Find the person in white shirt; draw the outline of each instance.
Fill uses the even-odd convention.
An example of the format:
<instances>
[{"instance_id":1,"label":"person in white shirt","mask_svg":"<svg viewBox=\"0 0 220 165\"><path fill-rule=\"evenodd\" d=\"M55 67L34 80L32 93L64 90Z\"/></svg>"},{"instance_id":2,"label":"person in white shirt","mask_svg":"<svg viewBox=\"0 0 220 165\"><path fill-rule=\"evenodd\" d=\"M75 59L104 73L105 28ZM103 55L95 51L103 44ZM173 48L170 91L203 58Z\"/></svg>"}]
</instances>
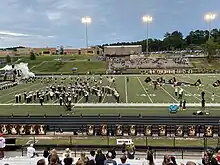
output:
<instances>
[{"instance_id":1,"label":"person in white shirt","mask_svg":"<svg viewBox=\"0 0 220 165\"><path fill-rule=\"evenodd\" d=\"M30 144L29 148L28 146L27 149L27 156L28 158L32 158L36 155L36 151L34 147L33 148L33 144Z\"/></svg>"},{"instance_id":2,"label":"person in white shirt","mask_svg":"<svg viewBox=\"0 0 220 165\"><path fill-rule=\"evenodd\" d=\"M5 138L4 138L2 133L0 133L0 159L3 159L4 157L4 149L6 145L5 142Z\"/></svg>"},{"instance_id":3,"label":"person in white shirt","mask_svg":"<svg viewBox=\"0 0 220 165\"><path fill-rule=\"evenodd\" d=\"M211 98L213 103L215 100L215 94L213 93Z\"/></svg>"}]
</instances>

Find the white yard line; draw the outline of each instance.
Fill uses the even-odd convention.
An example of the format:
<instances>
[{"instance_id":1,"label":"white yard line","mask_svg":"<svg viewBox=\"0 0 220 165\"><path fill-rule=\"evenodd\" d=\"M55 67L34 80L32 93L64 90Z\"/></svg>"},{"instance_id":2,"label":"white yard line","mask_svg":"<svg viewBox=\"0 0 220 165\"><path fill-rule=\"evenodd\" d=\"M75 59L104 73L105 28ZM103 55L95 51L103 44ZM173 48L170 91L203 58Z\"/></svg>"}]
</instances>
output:
<instances>
[{"instance_id":1,"label":"white yard line","mask_svg":"<svg viewBox=\"0 0 220 165\"><path fill-rule=\"evenodd\" d=\"M153 101L146 90L139 77L136 77L138 80L141 86L147 95L149 99L151 102L152 104L153 102Z\"/></svg>"},{"instance_id":2,"label":"white yard line","mask_svg":"<svg viewBox=\"0 0 220 165\"><path fill-rule=\"evenodd\" d=\"M128 94L127 81L127 77L125 76L124 80L125 78L125 95L126 103L128 103Z\"/></svg>"},{"instance_id":3,"label":"white yard line","mask_svg":"<svg viewBox=\"0 0 220 165\"><path fill-rule=\"evenodd\" d=\"M42 65L48 61L44 61L39 64L35 65L30 68L30 70L36 67L38 67Z\"/></svg>"},{"instance_id":4,"label":"white yard line","mask_svg":"<svg viewBox=\"0 0 220 165\"><path fill-rule=\"evenodd\" d=\"M178 103L179 101L174 97L165 89L161 86L161 89L165 92L174 100Z\"/></svg>"}]
</instances>

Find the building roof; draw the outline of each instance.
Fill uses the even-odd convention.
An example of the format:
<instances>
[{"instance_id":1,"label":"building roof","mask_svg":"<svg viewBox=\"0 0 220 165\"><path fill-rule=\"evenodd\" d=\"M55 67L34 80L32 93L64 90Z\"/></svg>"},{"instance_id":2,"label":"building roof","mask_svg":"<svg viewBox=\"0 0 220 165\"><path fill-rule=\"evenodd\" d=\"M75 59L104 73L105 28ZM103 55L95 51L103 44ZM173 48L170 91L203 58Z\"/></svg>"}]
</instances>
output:
<instances>
[{"instance_id":1,"label":"building roof","mask_svg":"<svg viewBox=\"0 0 220 165\"><path fill-rule=\"evenodd\" d=\"M117 46L104 46L104 48L121 48L126 47L124 48L129 47L142 47L142 45L119 45Z\"/></svg>"}]
</instances>

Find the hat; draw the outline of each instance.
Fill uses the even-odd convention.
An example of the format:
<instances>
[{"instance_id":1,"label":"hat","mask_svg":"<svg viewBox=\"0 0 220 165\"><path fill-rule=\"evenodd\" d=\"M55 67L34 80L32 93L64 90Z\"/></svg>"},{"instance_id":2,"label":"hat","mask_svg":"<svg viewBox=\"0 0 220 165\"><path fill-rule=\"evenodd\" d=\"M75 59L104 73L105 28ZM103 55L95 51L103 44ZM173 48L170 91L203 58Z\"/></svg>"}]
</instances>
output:
<instances>
[{"instance_id":1,"label":"hat","mask_svg":"<svg viewBox=\"0 0 220 165\"><path fill-rule=\"evenodd\" d=\"M0 137L1 137L5 134L2 133L0 133Z\"/></svg>"}]
</instances>

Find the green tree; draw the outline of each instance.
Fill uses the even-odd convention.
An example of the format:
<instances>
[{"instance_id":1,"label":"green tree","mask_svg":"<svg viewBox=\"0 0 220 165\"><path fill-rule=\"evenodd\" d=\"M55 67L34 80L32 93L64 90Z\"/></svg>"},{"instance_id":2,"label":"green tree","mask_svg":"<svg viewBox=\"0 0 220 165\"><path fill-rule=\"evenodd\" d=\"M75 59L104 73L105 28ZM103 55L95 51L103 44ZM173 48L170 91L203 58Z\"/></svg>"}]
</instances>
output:
<instances>
[{"instance_id":1,"label":"green tree","mask_svg":"<svg viewBox=\"0 0 220 165\"><path fill-rule=\"evenodd\" d=\"M7 55L6 58L7 63L11 63L12 59L11 61L11 56Z\"/></svg>"},{"instance_id":2,"label":"green tree","mask_svg":"<svg viewBox=\"0 0 220 165\"><path fill-rule=\"evenodd\" d=\"M215 40L211 39L209 40L204 44L202 46L203 50L207 53L208 62L211 62L213 58L213 56L217 54L218 49L220 49L220 47L218 43L217 43L213 41Z\"/></svg>"},{"instance_id":3,"label":"green tree","mask_svg":"<svg viewBox=\"0 0 220 165\"><path fill-rule=\"evenodd\" d=\"M36 60L36 56L32 50L30 53L30 60Z\"/></svg>"}]
</instances>

